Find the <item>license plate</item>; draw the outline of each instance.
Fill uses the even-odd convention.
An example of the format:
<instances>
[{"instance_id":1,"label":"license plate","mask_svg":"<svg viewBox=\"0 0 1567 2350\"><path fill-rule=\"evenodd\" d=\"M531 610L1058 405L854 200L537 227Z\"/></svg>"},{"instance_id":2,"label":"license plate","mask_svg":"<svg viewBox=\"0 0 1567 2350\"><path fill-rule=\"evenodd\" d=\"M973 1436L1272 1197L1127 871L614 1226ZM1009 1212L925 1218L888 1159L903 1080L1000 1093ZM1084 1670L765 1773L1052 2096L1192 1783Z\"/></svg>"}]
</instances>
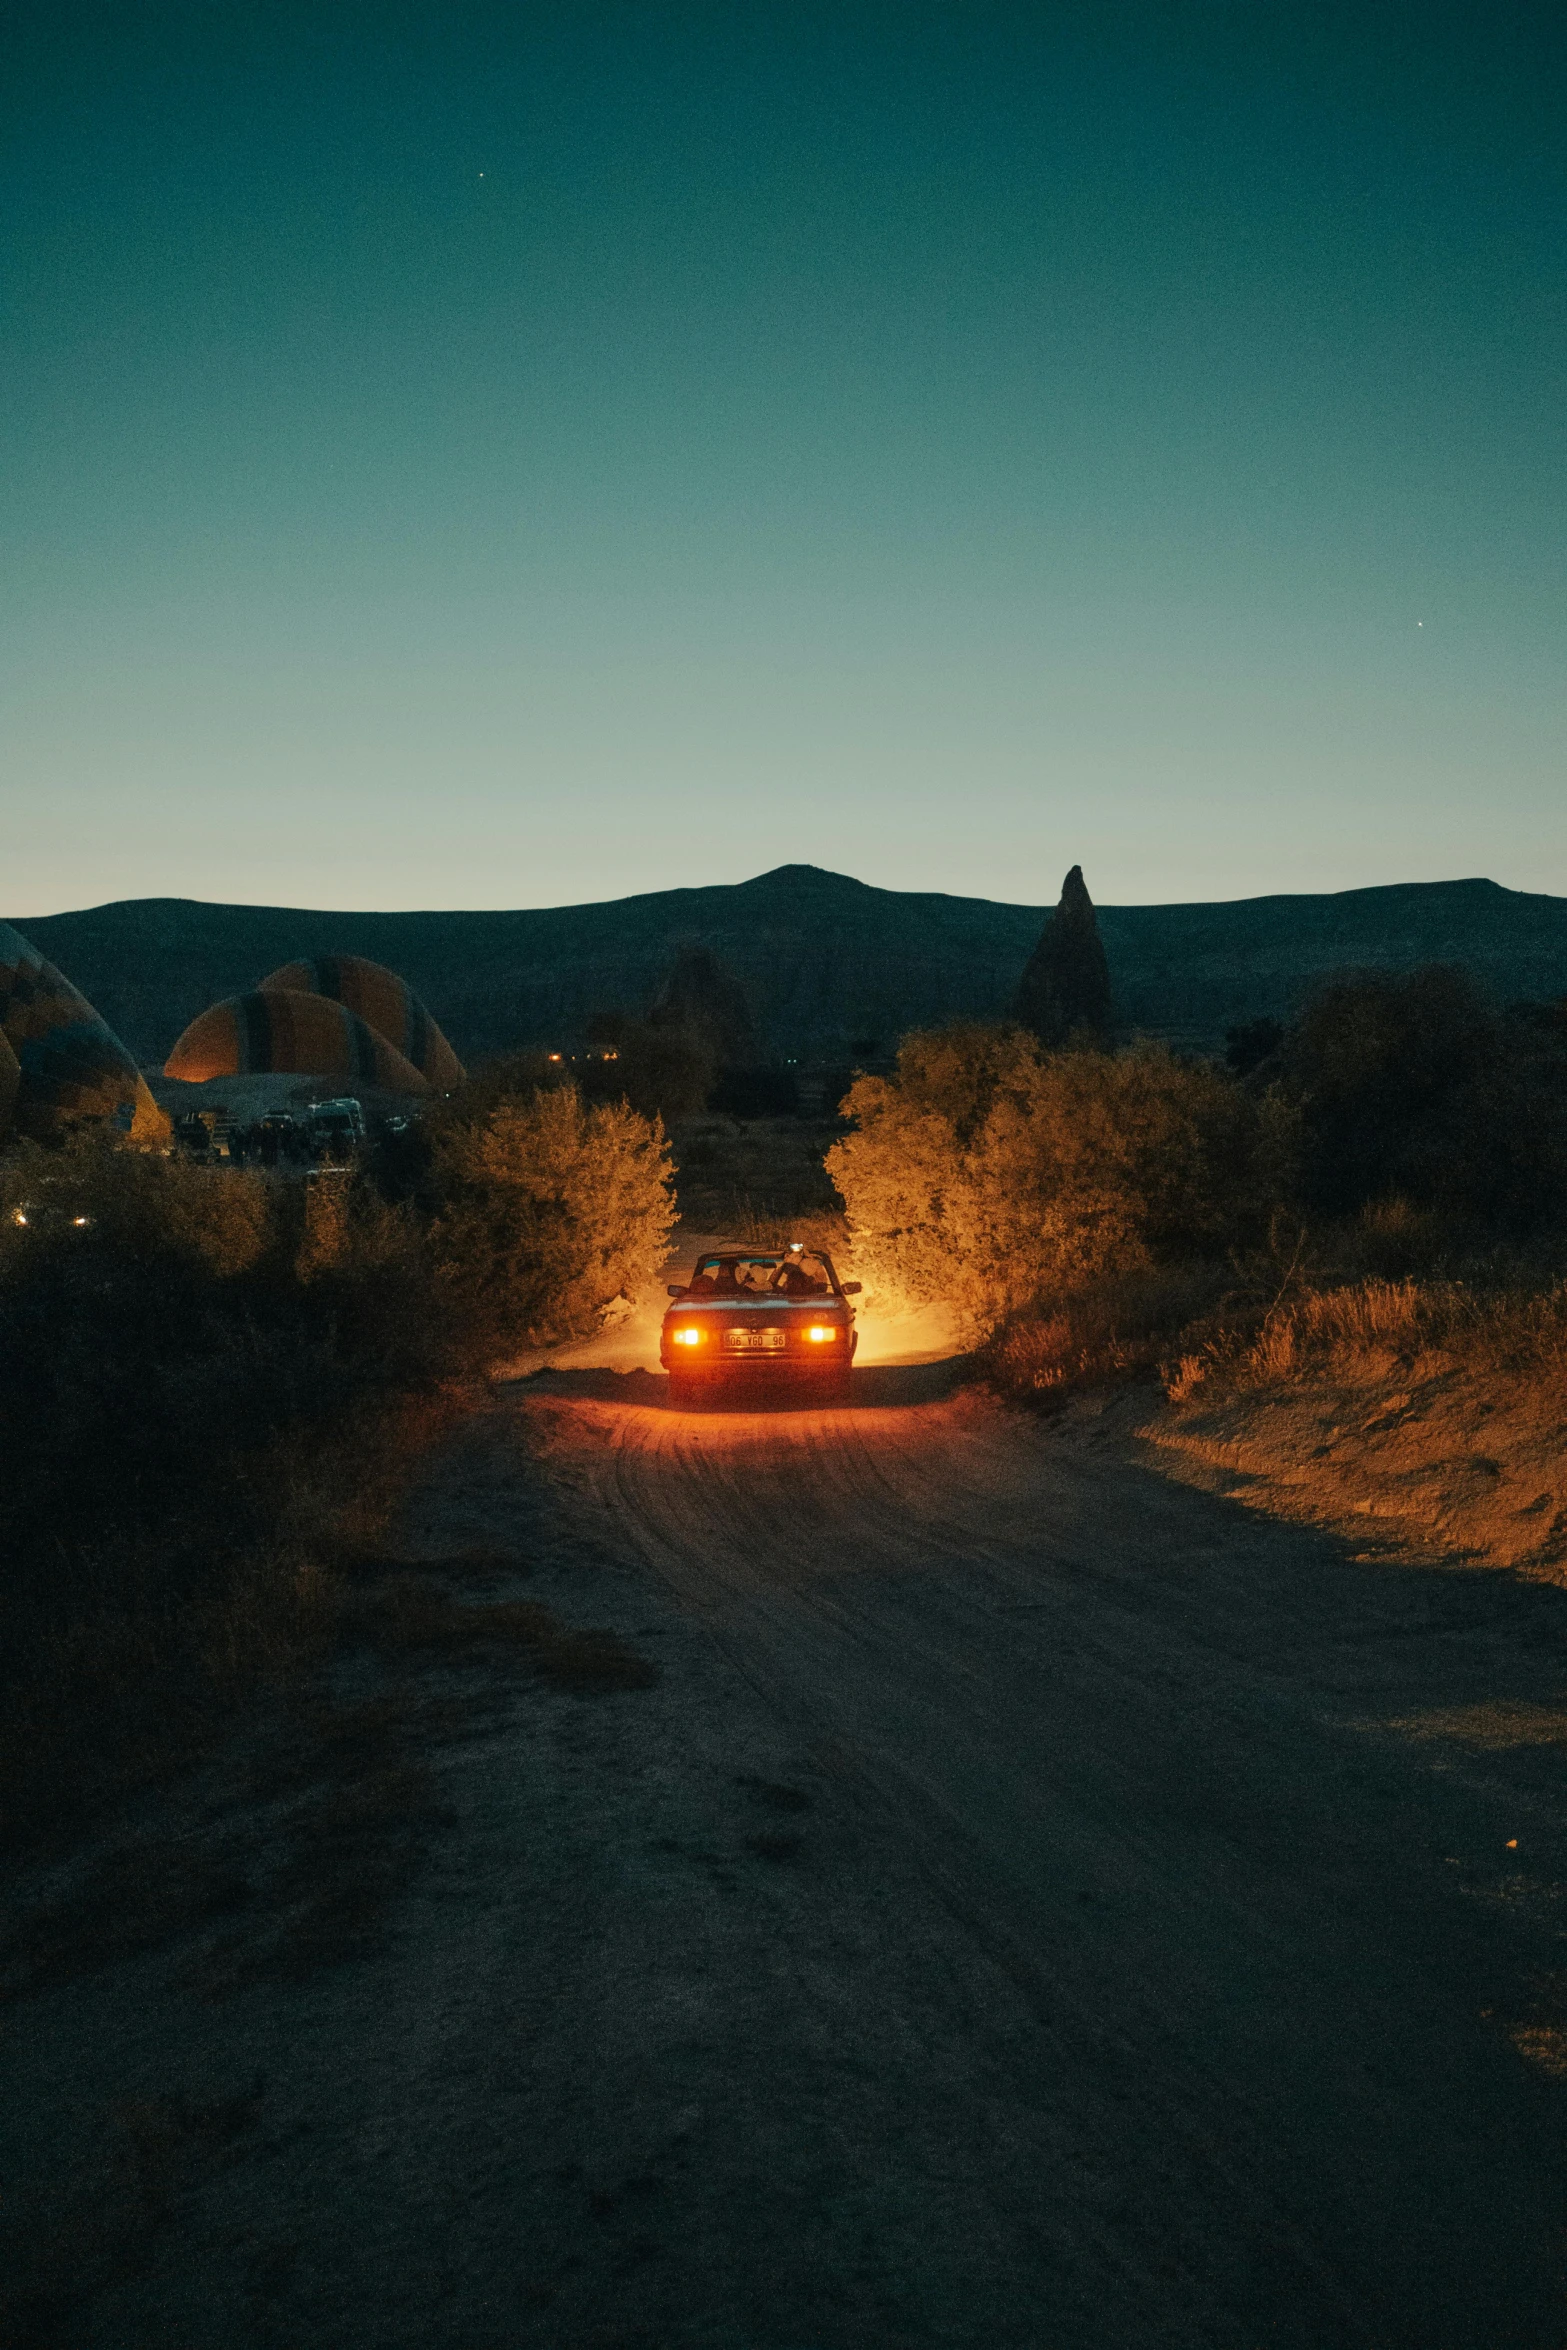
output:
<instances>
[{"instance_id":1,"label":"license plate","mask_svg":"<svg viewBox=\"0 0 1567 2350\"><path fill-rule=\"evenodd\" d=\"M728 1349L739 1352L774 1352L784 1349L786 1336L782 1330L730 1330L725 1333L725 1344Z\"/></svg>"}]
</instances>

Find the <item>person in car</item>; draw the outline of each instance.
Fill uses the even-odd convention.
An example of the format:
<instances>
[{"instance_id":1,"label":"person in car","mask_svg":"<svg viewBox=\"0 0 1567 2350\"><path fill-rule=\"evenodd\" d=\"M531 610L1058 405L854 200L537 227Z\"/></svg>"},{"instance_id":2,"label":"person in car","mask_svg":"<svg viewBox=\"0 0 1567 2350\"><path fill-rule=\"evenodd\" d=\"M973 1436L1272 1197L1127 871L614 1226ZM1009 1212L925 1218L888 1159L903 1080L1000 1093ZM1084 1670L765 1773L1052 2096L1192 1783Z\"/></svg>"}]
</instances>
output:
<instances>
[{"instance_id":1,"label":"person in car","mask_svg":"<svg viewBox=\"0 0 1567 2350\"><path fill-rule=\"evenodd\" d=\"M810 1275L800 1263L786 1260L773 1276L772 1289L788 1297L805 1297L825 1294L827 1286L825 1282Z\"/></svg>"},{"instance_id":2,"label":"person in car","mask_svg":"<svg viewBox=\"0 0 1567 2350\"><path fill-rule=\"evenodd\" d=\"M734 1262L725 1260L712 1267L705 1267L688 1286L687 1296L703 1296L732 1297L741 1293L741 1287Z\"/></svg>"}]
</instances>

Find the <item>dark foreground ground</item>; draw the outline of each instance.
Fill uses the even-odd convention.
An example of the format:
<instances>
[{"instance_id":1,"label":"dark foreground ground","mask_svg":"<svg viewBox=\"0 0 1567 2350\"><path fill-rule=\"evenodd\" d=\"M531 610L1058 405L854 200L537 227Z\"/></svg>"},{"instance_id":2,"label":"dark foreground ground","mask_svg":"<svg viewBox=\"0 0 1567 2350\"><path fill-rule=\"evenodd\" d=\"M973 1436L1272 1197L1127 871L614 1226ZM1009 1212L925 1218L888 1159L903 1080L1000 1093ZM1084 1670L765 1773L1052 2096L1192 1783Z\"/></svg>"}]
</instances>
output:
<instances>
[{"instance_id":1,"label":"dark foreground ground","mask_svg":"<svg viewBox=\"0 0 1567 2350\"><path fill-rule=\"evenodd\" d=\"M453 1449L418 1504L407 1551L445 1571L367 1598L366 1637L317 1694L93 1861L28 1880L11 1909L3 2061L6 2350L372 2350L697 2350L960 2350L1385 2345L1407 2350L1554 2350L1563 2342L1566 1599L1501 1576L1383 1567L1160 1477L1114 1413L1047 1428L946 1388L940 1371L866 1371L855 1409L676 1417L651 1376L555 1375L518 1388ZM527 1643L472 1645L430 1627L450 1599L492 1608L518 1597L617 1632L662 1674L650 1688L619 1651L547 1672Z\"/></svg>"}]
</instances>

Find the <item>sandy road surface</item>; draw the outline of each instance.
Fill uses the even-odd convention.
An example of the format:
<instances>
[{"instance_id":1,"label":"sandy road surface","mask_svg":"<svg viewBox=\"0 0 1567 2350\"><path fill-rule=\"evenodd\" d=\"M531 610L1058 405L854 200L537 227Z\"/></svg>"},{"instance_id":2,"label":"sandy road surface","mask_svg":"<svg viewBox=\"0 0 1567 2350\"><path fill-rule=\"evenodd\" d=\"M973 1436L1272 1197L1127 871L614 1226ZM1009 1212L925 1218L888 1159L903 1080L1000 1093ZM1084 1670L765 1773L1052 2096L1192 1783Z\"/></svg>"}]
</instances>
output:
<instances>
[{"instance_id":1,"label":"sandy road surface","mask_svg":"<svg viewBox=\"0 0 1567 2350\"><path fill-rule=\"evenodd\" d=\"M1560 1952L1561 1757L1548 1741L1502 1755L1376 1727L1470 1708L1480 1744L1497 1697L1547 1702L1560 1688L1565 1620L1554 1598L1482 1578L1378 1572L1282 1528L1257 1528L1134 1467L1123 1441L1057 1440L981 1403L917 1396L919 1375L882 1373L885 1408L707 1418L601 1408L556 1422L596 1507L691 1609L858 1811L869 1851L893 1842L918 1871L928 1914L898 1930L917 1942L939 1904L953 1995L942 2058L958 2065L965 2023L997 2071L973 2082L997 2129L985 2166L1011 2225L969 2322L976 2340L1558 2343L1563 2326L1561 2092L1529 2079L1494 2025ZM1008 2048L984 2047L1002 2002Z\"/></svg>"},{"instance_id":2,"label":"sandy road surface","mask_svg":"<svg viewBox=\"0 0 1567 2350\"><path fill-rule=\"evenodd\" d=\"M651 1375L567 1369L520 1386L461 1442L419 1505L424 1552L504 1535L528 1564L527 1588L581 1621L610 1622L664 1667L658 1688L593 1699L499 1687L441 1757L449 1824L376 1953L318 1976L199 1997L165 1952L36 1997L8 2043L12 2090L37 2111L37 2163L66 2166L88 2117L162 2087L203 2112L254 2079L257 2117L181 2185L138 2274L106 2274L53 2336L90 2350L267 2345L843 2350L1398 2345L1401 2350L1557 2350L1564 2323L1561 1986L1566 1622L1561 1595L1492 1576L1367 1567L1308 1529L1272 1525L1160 1476L1116 1414L1046 1428L955 1390L941 1368L867 1370L852 1409L673 1415Z\"/></svg>"}]
</instances>

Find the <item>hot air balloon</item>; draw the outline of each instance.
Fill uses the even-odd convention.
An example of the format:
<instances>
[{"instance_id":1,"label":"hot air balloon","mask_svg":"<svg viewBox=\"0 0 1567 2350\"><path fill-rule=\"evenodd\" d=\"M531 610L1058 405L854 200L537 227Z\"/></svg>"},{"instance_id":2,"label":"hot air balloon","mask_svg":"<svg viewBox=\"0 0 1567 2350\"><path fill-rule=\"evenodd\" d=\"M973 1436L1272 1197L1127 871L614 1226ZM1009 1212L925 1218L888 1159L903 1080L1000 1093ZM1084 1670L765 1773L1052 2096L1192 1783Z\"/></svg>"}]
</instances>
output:
<instances>
[{"instance_id":1,"label":"hot air balloon","mask_svg":"<svg viewBox=\"0 0 1567 2350\"><path fill-rule=\"evenodd\" d=\"M112 1120L143 1140L167 1134L168 1126L129 1052L84 997L13 928L0 923L0 1026L18 1070L12 1119L17 1132L47 1140L71 1125L90 1119Z\"/></svg>"},{"instance_id":2,"label":"hot air balloon","mask_svg":"<svg viewBox=\"0 0 1567 2350\"><path fill-rule=\"evenodd\" d=\"M399 975L374 961L355 955L333 955L299 960L283 966L260 982L260 990L304 992L340 1002L370 1025L421 1072L435 1091L450 1091L464 1082L466 1072L443 1033L420 999Z\"/></svg>"},{"instance_id":3,"label":"hot air balloon","mask_svg":"<svg viewBox=\"0 0 1567 2350\"><path fill-rule=\"evenodd\" d=\"M319 995L272 988L226 999L206 1009L185 1029L164 1066L167 1077L197 1084L215 1077L258 1074L299 1074L372 1085L401 1094L422 1094L430 1090L425 1076L376 1030L344 1004Z\"/></svg>"}]
</instances>

